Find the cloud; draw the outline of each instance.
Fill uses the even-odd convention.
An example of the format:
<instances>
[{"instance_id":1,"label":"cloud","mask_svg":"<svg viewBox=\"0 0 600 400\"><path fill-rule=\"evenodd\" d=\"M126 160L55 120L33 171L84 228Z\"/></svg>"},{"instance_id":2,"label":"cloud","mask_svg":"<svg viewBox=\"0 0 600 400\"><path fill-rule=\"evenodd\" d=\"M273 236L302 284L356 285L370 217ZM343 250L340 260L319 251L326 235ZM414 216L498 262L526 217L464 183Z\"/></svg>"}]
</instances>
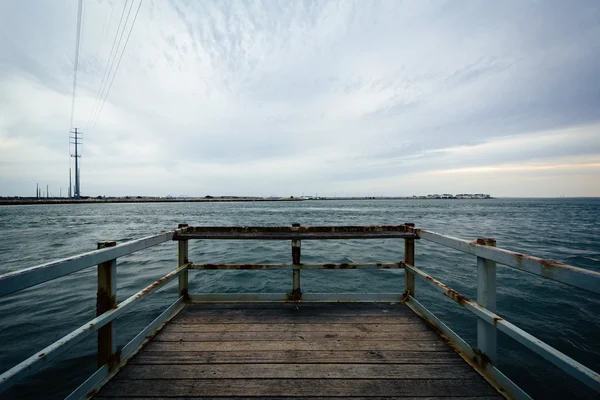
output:
<instances>
[{"instance_id":1,"label":"cloud","mask_svg":"<svg viewBox=\"0 0 600 400\"><path fill-rule=\"evenodd\" d=\"M362 1L242 1L169 2L145 0L107 100L96 125L89 122L123 8L122 1L86 1L74 124L84 132L82 171L84 194L242 194L261 195L324 191L402 195L436 192L489 192L498 196L562 195L556 182L568 181L570 194L600 195L596 166L600 152L599 127L600 89L600 27L597 23L600 7L595 1L581 1L575 6L556 1L487 3ZM36 8L11 0L0 7L0 195L28 194L36 181L66 187L76 4L39 4ZM480 179L484 171L512 179L496 179L493 185ZM580 177L574 181L564 174L572 164ZM527 185L538 176L543 184ZM445 176L443 185L433 177ZM559 164L565 168L543 168Z\"/></svg>"}]
</instances>

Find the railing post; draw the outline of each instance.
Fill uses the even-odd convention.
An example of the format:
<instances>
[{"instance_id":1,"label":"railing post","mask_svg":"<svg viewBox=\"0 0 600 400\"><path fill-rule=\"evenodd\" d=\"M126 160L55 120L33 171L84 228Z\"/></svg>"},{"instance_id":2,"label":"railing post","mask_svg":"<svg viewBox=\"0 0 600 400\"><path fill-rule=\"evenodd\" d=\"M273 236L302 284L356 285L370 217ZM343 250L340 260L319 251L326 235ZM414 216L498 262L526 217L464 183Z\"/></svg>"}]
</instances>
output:
<instances>
[{"instance_id":1,"label":"railing post","mask_svg":"<svg viewBox=\"0 0 600 400\"><path fill-rule=\"evenodd\" d=\"M117 276L116 271L116 258L97 265L97 293L96 316L99 316L105 312L116 307L116 290L117 292L116 280ZM107 364L111 370L117 367L119 360L116 345L116 330L115 321L112 321L107 324L98 330L98 367L102 367L103 365ZM97 243L97 248L100 249L117 246L115 241L105 241Z\"/></svg>"},{"instance_id":2,"label":"railing post","mask_svg":"<svg viewBox=\"0 0 600 400\"><path fill-rule=\"evenodd\" d=\"M188 283L188 272L187 270L179 275L178 280L178 297L184 296L184 300L189 302ZM179 267L189 262L188 245L188 240L178 240L178 267ZM188 224L179 224L178 227L179 229L188 227Z\"/></svg>"},{"instance_id":3,"label":"railing post","mask_svg":"<svg viewBox=\"0 0 600 400\"><path fill-rule=\"evenodd\" d=\"M302 296L300 282L300 269L293 269L293 283L292 292L290 298L291 300L300 301ZM301 254L301 240L292 240L292 264L296 265L300 264ZM299 231L300 227L300 223L295 223L291 225L293 231Z\"/></svg>"},{"instance_id":4,"label":"railing post","mask_svg":"<svg viewBox=\"0 0 600 400\"><path fill-rule=\"evenodd\" d=\"M405 269L405 296L415 296L415 278L413 273ZM405 243L404 254L405 258L405 262L409 264L414 266L414 239L404 239ZM416 225L413 223L405 223L405 225L410 227L414 227Z\"/></svg>"},{"instance_id":5,"label":"railing post","mask_svg":"<svg viewBox=\"0 0 600 400\"><path fill-rule=\"evenodd\" d=\"M477 293L477 303L492 312L496 313L496 263L481 257L477 257L477 274L478 278ZM496 349L497 343L497 331L495 327L480 319L477 320L477 345L479 350L486 355L493 364L497 364L497 353ZM496 243L495 239L485 238L478 238L476 244L495 247Z\"/></svg>"}]
</instances>

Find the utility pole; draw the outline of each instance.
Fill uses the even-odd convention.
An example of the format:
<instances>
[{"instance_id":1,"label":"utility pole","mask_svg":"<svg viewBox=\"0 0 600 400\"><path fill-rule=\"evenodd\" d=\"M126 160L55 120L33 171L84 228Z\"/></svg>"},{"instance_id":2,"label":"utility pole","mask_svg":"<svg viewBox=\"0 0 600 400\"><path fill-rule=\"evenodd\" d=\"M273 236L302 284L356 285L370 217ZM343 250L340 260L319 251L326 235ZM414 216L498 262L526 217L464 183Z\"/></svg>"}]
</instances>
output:
<instances>
[{"instance_id":1,"label":"utility pole","mask_svg":"<svg viewBox=\"0 0 600 400\"><path fill-rule=\"evenodd\" d=\"M48 184L46 188L47 189L46 194L47 194L47 198L49 198L49 195Z\"/></svg>"},{"instance_id":2,"label":"utility pole","mask_svg":"<svg viewBox=\"0 0 600 400\"><path fill-rule=\"evenodd\" d=\"M72 196L72 188L71 171L71 166L69 169L69 180L68 197L71 198Z\"/></svg>"},{"instance_id":3,"label":"utility pole","mask_svg":"<svg viewBox=\"0 0 600 400\"><path fill-rule=\"evenodd\" d=\"M82 144L81 132L78 131L78 128L74 128L74 130L70 132L74 135L70 137L70 143L74 145L74 153L70 156L75 158L75 180L74 197L78 199L81 197L80 188L80 180L79 161L78 159L82 156L79 152L79 145Z\"/></svg>"},{"instance_id":4,"label":"utility pole","mask_svg":"<svg viewBox=\"0 0 600 400\"><path fill-rule=\"evenodd\" d=\"M36 183L36 198L39 198L39 183Z\"/></svg>"}]
</instances>

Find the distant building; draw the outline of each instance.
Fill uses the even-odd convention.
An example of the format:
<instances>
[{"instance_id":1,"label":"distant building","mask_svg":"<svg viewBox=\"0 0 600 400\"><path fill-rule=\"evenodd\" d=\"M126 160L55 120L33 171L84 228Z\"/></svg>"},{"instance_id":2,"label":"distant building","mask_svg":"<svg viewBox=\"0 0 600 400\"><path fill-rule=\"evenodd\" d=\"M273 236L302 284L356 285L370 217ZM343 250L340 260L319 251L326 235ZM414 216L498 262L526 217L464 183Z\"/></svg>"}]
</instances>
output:
<instances>
[{"instance_id":1,"label":"distant building","mask_svg":"<svg viewBox=\"0 0 600 400\"><path fill-rule=\"evenodd\" d=\"M489 199L492 197L488 194L472 194L464 193L455 195L446 193L447 194L430 194L426 196L413 196L413 198L428 199Z\"/></svg>"}]
</instances>

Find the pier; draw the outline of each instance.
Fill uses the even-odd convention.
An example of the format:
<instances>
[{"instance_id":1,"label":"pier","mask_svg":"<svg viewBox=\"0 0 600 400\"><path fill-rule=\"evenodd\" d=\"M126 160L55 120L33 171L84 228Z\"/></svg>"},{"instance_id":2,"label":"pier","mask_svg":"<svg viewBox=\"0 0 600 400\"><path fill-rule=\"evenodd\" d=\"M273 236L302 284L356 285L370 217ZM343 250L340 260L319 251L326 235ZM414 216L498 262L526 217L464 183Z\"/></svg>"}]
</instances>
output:
<instances>
[{"instance_id":1,"label":"pier","mask_svg":"<svg viewBox=\"0 0 600 400\"><path fill-rule=\"evenodd\" d=\"M97 250L6 274L0 276L0 297L91 267L98 270L97 317L0 375L0 391L5 391L92 334L98 335L98 370L72 392L68 398L228 397L283 398L305 397L442 398L453 397L526 399L531 398L498 369L497 334L506 335L600 394L600 375L496 314L496 268L500 265L561 283L596 294L600 293L600 273L499 248L493 239L463 240L406 224L385 226L345 226L217 227L180 225L171 231L124 243L100 242ZM291 242L291 262L286 264L214 264L207 260L189 260L189 243L200 238L205 246L214 240L285 240ZM302 263L301 245L304 240L343 240L347 239L373 240L395 239L404 243L404 259L372 263L352 262L348 263ZM415 246L419 240L427 240L471 255L476 259L477 299L470 299L416 267ZM189 293L189 275L208 270L288 270L292 276L288 293ZM116 303L118 258L169 241L177 241L177 268L120 303ZM398 291L391 293L304 293L301 284L301 272L306 269L321 270L380 269L398 269ZM416 299L415 280L424 282L477 317L477 345L472 347ZM178 281L173 303L124 347L117 349L118 318L171 281Z\"/></svg>"},{"instance_id":2,"label":"pier","mask_svg":"<svg viewBox=\"0 0 600 400\"><path fill-rule=\"evenodd\" d=\"M99 391L97 398L170 396L191 397L217 396L234 397L328 397L341 396L354 397L425 396L429 397L464 396L483 398L501 398L496 391L423 321L405 305L385 303L303 303L299 305L289 303L260 302L256 303L213 303L188 305L136 356L115 377Z\"/></svg>"}]
</instances>

